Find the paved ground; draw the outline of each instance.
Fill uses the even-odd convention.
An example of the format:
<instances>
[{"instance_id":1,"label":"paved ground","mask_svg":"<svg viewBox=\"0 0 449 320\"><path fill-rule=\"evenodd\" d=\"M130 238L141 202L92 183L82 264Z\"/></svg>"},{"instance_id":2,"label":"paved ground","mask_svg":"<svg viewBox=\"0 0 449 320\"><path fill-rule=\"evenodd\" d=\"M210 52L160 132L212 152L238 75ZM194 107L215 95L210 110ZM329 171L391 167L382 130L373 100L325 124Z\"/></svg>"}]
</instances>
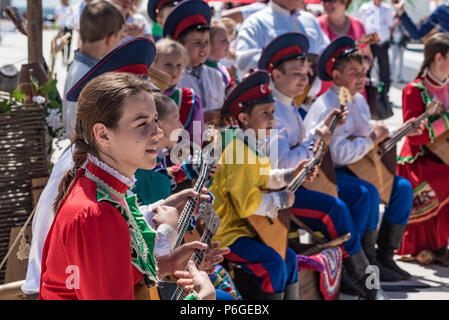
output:
<instances>
[{"instance_id":1,"label":"paved ground","mask_svg":"<svg viewBox=\"0 0 449 320\"><path fill-rule=\"evenodd\" d=\"M392 299L417 299L421 300L434 299L449 299L449 268L437 266L422 266L411 263L398 262L402 267L413 275L412 280L393 283L381 283L382 287ZM21 64L26 63L27 55L27 38L15 31L11 23L4 21L0 23L1 40L0 45L0 66L13 63L20 70ZM404 71L403 76L407 83L415 78L423 57L422 52L422 46L412 44L405 54ZM393 130L399 127L402 123L402 116L401 101L402 89L405 84L397 83L393 83L390 93L390 100L397 107L394 107L394 116L384 122ZM63 93L63 86L66 74L66 67L62 65L61 56L57 56L56 67L59 91ZM52 30L44 31L43 42L43 46L44 56L49 64L50 43L56 32ZM347 295L342 295L340 299L353 299L355 298ZM61 147L67 145L67 141L62 141ZM55 158L60 154L56 151Z\"/></svg>"}]
</instances>

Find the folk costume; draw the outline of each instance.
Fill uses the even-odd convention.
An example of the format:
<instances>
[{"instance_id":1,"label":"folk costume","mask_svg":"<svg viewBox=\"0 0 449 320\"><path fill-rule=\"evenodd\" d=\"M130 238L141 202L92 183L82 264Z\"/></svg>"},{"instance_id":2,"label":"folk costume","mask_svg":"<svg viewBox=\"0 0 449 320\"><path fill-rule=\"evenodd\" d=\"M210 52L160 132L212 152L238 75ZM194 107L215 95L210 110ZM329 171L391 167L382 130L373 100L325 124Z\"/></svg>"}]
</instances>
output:
<instances>
[{"instance_id":1,"label":"folk costume","mask_svg":"<svg viewBox=\"0 0 449 320\"><path fill-rule=\"evenodd\" d=\"M151 35L152 35L155 42L156 42L162 38L163 32L163 28L158 24L157 20L157 16L158 16L160 11L164 9L166 7L171 7L175 6L180 2L176 0L149 0L147 4L147 13L150 18L152 21L152 28Z\"/></svg>"},{"instance_id":2,"label":"folk costume","mask_svg":"<svg viewBox=\"0 0 449 320\"><path fill-rule=\"evenodd\" d=\"M405 11L400 17L402 24L410 35L412 39L418 40L424 37L428 34L438 25L439 32L449 32L449 7L446 3L437 7L432 13L429 18L425 21L418 27L413 22Z\"/></svg>"},{"instance_id":3,"label":"folk costume","mask_svg":"<svg viewBox=\"0 0 449 320\"><path fill-rule=\"evenodd\" d=\"M143 279L147 285L154 285L157 281L157 267L154 255L154 247L156 239L156 233L143 218L138 210L135 196L126 197L125 193L134 183L133 179L127 178L94 157L90 156L85 169L80 169L76 177L76 182L60 208L49 232L43 250L41 281L39 299L68 299L72 300L83 299L134 299L134 285ZM68 286L66 270L74 271L73 283ZM114 267L105 267L114 263Z\"/></svg>"},{"instance_id":4,"label":"folk costume","mask_svg":"<svg viewBox=\"0 0 449 320\"><path fill-rule=\"evenodd\" d=\"M364 157L374 146L373 142L370 136L373 126L370 122L370 112L368 104L361 94L356 93L348 105L349 114L346 122L335 129L329 147L332 159L336 168L337 181L338 185L351 182L359 186L370 197L370 207L367 212L368 220L362 240L364 250L372 264L378 265L381 269L381 280L393 281L411 277L410 275L398 267L393 260L394 252L399 247L402 236L411 211L412 197L412 191L410 183L404 178L400 176L395 176L389 204L386 206L379 232L376 230L379 219L379 210L380 198L376 187L364 180L357 177L347 169L346 165L356 162ZM349 37L340 37L330 44L320 58L318 72L321 78L326 80L331 79L331 73L337 61L351 52L355 51L355 44L353 39ZM331 110L340 106L338 95L339 88L335 86L318 98L305 118L306 130L311 135L316 126L327 117ZM379 248L376 255L375 247L376 239Z\"/></svg>"},{"instance_id":5,"label":"folk costume","mask_svg":"<svg viewBox=\"0 0 449 320\"><path fill-rule=\"evenodd\" d=\"M449 172L449 166L445 164L424 145L432 141L447 130L447 126L449 113L440 114L430 117L426 130L420 136L406 137L405 141L398 158L397 174L405 177L411 182L413 189L413 206L401 246L398 253L403 255L408 254L416 255L422 250L436 250L447 246L447 240L449 236L449 208L447 204L449 200L449 186L442 177ZM403 115L404 121L420 115L424 111L427 104L434 100L439 100L444 106L449 111L449 90L447 81L443 83L433 77L430 71L426 71L424 77L414 80L405 87L403 93Z\"/></svg>"},{"instance_id":6,"label":"folk costume","mask_svg":"<svg viewBox=\"0 0 449 320\"><path fill-rule=\"evenodd\" d=\"M190 65L186 67L177 85L182 88L191 88L201 99L203 111L216 110L221 108L225 98L225 85L220 72L214 68L209 67L205 63L195 67ZM164 27L164 37L170 37L174 40L178 40L178 38L185 30L193 30L208 29L210 24L211 16L210 8L206 2L198 0L191 0L182 2L174 8L167 18Z\"/></svg>"},{"instance_id":7,"label":"folk costume","mask_svg":"<svg viewBox=\"0 0 449 320\"><path fill-rule=\"evenodd\" d=\"M225 85L225 89L228 90L232 88L234 86L238 84L238 79L232 77L230 69L218 61L213 61L208 59L204 64L208 66L214 68L220 72L222 76L223 81Z\"/></svg>"},{"instance_id":8,"label":"folk costume","mask_svg":"<svg viewBox=\"0 0 449 320\"><path fill-rule=\"evenodd\" d=\"M57 161L53 169L50 177L37 204L35 216L33 220L33 234L25 284L23 285L22 290L27 294L35 294L39 292L40 277L41 273L42 253L45 240L54 218L53 205L58 193L58 187L65 173L74 166L72 154L76 149L73 147L66 150ZM135 38L122 44L114 49L85 72L84 76L80 76L72 88L67 89L67 94L64 99L75 104L82 89L88 81L103 73L111 71L119 72L122 70L144 75L148 73L148 69L154 60L155 52L155 47L151 40L144 38ZM137 52L141 54L134 54Z\"/></svg>"},{"instance_id":9,"label":"folk costume","mask_svg":"<svg viewBox=\"0 0 449 320\"><path fill-rule=\"evenodd\" d=\"M346 204L341 200L323 193L308 190L301 186L295 193L295 203L291 210L292 214L297 216L314 231L319 231L330 240L347 233L351 233L351 239L344 243L345 256L354 254L361 249L359 237ZM305 139L305 129L299 109L294 103L294 98L285 95L275 88L273 92L275 99L275 132L271 133L269 144L270 161L273 168L294 168L303 160L313 158L313 152L310 148L311 144L315 144L319 137L313 134L309 139ZM283 62L293 59L303 59L308 51L308 41L305 35L298 33L288 33L274 39L263 51L259 64L259 69L264 69L270 72ZM360 198L357 205L364 205L363 194L355 195Z\"/></svg>"},{"instance_id":10,"label":"folk costume","mask_svg":"<svg viewBox=\"0 0 449 320\"><path fill-rule=\"evenodd\" d=\"M271 170L269 161L264 152L264 141L258 141L254 133L243 133L240 128L235 131L227 130L225 136L226 146L221 157L222 167L214 176L210 191L215 195L214 208L222 222L213 240L218 240L222 246L229 246L231 252L224 257L230 261L241 266L245 272L255 277L259 290L252 298L276 300L286 298L294 299L298 292L296 254L288 248L285 260L272 248L266 245L256 238L256 234L249 228L245 219L254 214L272 217L276 217L279 210L287 207L288 201L285 192L277 192L263 193L261 189L278 189L286 185L291 179L292 170ZM273 102L273 98L269 86L269 76L266 72L258 71L243 80L232 92L224 104L222 111L224 115L237 117L238 113L250 105ZM257 148L262 145L262 149Z\"/></svg>"}]
</instances>

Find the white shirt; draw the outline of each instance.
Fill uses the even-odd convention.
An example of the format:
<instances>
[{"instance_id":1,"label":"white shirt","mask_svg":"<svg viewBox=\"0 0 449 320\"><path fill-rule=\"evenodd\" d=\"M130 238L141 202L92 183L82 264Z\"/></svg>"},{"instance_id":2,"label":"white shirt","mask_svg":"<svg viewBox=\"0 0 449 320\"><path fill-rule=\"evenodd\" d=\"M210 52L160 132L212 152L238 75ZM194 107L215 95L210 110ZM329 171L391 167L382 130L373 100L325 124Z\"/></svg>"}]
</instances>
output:
<instances>
[{"instance_id":1,"label":"white shirt","mask_svg":"<svg viewBox=\"0 0 449 320\"><path fill-rule=\"evenodd\" d=\"M242 23L237 40L237 49L236 56L238 69L245 74L250 69L256 70L262 50L276 37L285 33L292 32L299 32L303 33L308 37L310 44L309 53L316 54L320 54L326 48L330 41L327 36L323 33L315 16L309 12L303 11L297 11L292 14L272 1L271 0L267 7L253 14Z\"/></svg>"},{"instance_id":2,"label":"white shirt","mask_svg":"<svg viewBox=\"0 0 449 320\"><path fill-rule=\"evenodd\" d=\"M369 137L372 131L373 126L370 122L370 112L369 107L365 99L360 93L354 95L352 100L347 106L349 114L345 124L338 126L333 133L329 147L333 161L336 166L344 166L355 162L363 158L374 146L372 139ZM305 117L304 122L307 134L309 135L313 133L317 125L323 121L330 113L335 108L339 108L340 104L336 87L333 87L317 99ZM353 140L347 139L352 136L358 137Z\"/></svg>"},{"instance_id":3,"label":"white shirt","mask_svg":"<svg viewBox=\"0 0 449 320\"><path fill-rule=\"evenodd\" d=\"M275 127L270 136L269 144L270 162L272 168L293 168L297 166L299 162L306 159L310 159L313 155L313 150L309 150L309 146L313 142L313 138L309 139L305 142L305 128L301 117L299 113L299 108L293 105L294 100L282 94L274 88L273 93L276 99L275 106Z\"/></svg>"},{"instance_id":4,"label":"white shirt","mask_svg":"<svg viewBox=\"0 0 449 320\"><path fill-rule=\"evenodd\" d=\"M389 40L390 36L390 29L393 25L393 10L390 5L382 1L379 7L375 6L372 0L368 3L366 3L361 6L358 13L358 17L364 25L366 33L369 34L375 32L377 32L380 39L381 43Z\"/></svg>"},{"instance_id":5,"label":"white shirt","mask_svg":"<svg viewBox=\"0 0 449 320\"><path fill-rule=\"evenodd\" d=\"M39 292L43 248L46 238L54 219L54 215L53 204L58 194L59 185L67 171L73 168L74 164L72 153L75 150L74 145L63 153L54 166L50 177L38 201L32 223L32 236L30 252L25 282L20 289L26 294L35 294ZM167 225L161 225L157 230L157 234L155 252L156 256L168 254L173 245L170 240L173 240L173 233L174 229L170 230ZM158 205L159 202L148 206L138 206L148 224L155 228L152 219L154 210Z\"/></svg>"},{"instance_id":6,"label":"white shirt","mask_svg":"<svg viewBox=\"0 0 449 320\"><path fill-rule=\"evenodd\" d=\"M82 61L78 61L76 58L77 54L75 54L75 58L69 68L66 78L64 89L62 109L62 115L64 128L66 133L67 137L71 138L74 134L75 130L76 118L77 106L77 102L72 102L67 100L66 96L69 90L90 70L93 65L94 60L86 61L90 64L87 64Z\"/></svg>"},{"instance_id":7,"label":"white shirt","mask_svg":"<svg viewBox=\"0 0 449 320\"><path fill-rule=\"evenodd\" d=\"M239 9L242 15L243 19L244 20L250 16L251 15L263 9L267 6L267 3L258 1L255 2L250 4L239 7Z\"/></svg>"},{"instance_id":8,"label":"white shirt","mask_svg":"<svg viewBox=\"0 0 449 320\"><path fill-rule=\"evenodd\" d=\"M225 99L225 85L221 73L216 69L203 64L201 67L201 71L199 80L187 72L187 67L177 85L182 88L192 88L196 94L200 96L203 108L203 111L221 109Z\"/></svg>"}]
</instances>

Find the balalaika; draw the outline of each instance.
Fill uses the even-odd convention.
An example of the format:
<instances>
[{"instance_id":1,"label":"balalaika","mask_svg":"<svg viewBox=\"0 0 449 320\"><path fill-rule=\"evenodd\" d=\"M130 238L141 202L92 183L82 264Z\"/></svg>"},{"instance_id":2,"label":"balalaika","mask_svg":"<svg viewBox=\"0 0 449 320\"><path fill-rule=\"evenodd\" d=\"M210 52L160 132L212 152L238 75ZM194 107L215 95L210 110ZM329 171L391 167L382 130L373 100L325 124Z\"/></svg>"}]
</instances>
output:
<instances>
[{"instance_id":1,"label":"balalaika","mask_svg":"<svg viewBox=\"0 0 449 320\"><path fill-rule=\"evenodd\" d=\"M200 242L210 245L211 240L218 230L221 223L220 219L212 207L210 203L205 203L203 208L199 216L203 215L204 223L204 231L201 237ZM196 267L199 268L204 259L205 254L207 249L202 250L196 249L190 260L193 261ZM173 295L172 296L171 300L182 300L184 297L184 293L182 287L177 287Z\"/></svg>"},{"instance_id":2,"label":"balalaika","mask_svg":"<svg viewBox=\"0 0 449 320\"><path fill-rule=\"evenodd\" d=\"M367 181L375 186L378 190L381 201L388 205L390 199L395 175L396 165L396 144L411 131L420 125L420 123L431 115L440 112L442 105L437 101L433 101L427 106L426 111L413 121L406 123L402 126L389 138L388 138L377 145L366 155L360 160L347 166L355 175L362 179Z\"/></svg>"}]
</instances>

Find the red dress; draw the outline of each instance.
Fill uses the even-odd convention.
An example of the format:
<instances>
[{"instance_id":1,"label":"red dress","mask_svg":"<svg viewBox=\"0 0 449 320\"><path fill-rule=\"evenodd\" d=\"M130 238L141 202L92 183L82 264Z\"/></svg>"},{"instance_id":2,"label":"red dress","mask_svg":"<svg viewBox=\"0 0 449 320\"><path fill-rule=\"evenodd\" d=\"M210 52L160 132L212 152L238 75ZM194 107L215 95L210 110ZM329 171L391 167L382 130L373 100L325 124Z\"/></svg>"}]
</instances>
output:
<instances>
[{"instance_id":1,"label":"red dress","mask_svg":"<svg viewBox=\"0 0 449 320\"><path fill-rule=\"evenodd\" d=\"M131 240L130 229L123 215L110 200L118 196L123 196L130 186L126 184L116 177L89 161L86 170L82 169L78 172L75 184L56 216L47 237L43 251L40 291L39 299L49 300L69 299L73 300L84 299L134 299L133 286L143 278L142 273L133 265L132 254L135 250ZM101 195L107 201L99 200ZM100 184L104 189L98 189ZM85 173L92 173L89 177Z\"/></svg>"},{"instance_id":2,"label":"red dress","mask_svg":"<svg viewBox=\"0 0 449 320\"><path fill-rule=\"evenodd\" d=\"M409 254L416 255L422 250L435 250L447 246L449 233L449 185L446 180L449 175L449 166L445 164L424 146L433 138L441 133L441 121L447 122L449 112L441 115L430 117L426 130L419 136L406 137L405 141L398 158L397 174L407 178L411 183L414 190L412 211L403 238L398 254L403 255ZM440 94L447 95L449 89L447 84L440 88L435 87L435 83L427 75L424 79L420 78L408 84L403 91L403 122L413 117L417 117L424 112L426 104L436 95L441 102ZM449 100L442 103L448 104Z\"/></svg>"}]
</instances>

